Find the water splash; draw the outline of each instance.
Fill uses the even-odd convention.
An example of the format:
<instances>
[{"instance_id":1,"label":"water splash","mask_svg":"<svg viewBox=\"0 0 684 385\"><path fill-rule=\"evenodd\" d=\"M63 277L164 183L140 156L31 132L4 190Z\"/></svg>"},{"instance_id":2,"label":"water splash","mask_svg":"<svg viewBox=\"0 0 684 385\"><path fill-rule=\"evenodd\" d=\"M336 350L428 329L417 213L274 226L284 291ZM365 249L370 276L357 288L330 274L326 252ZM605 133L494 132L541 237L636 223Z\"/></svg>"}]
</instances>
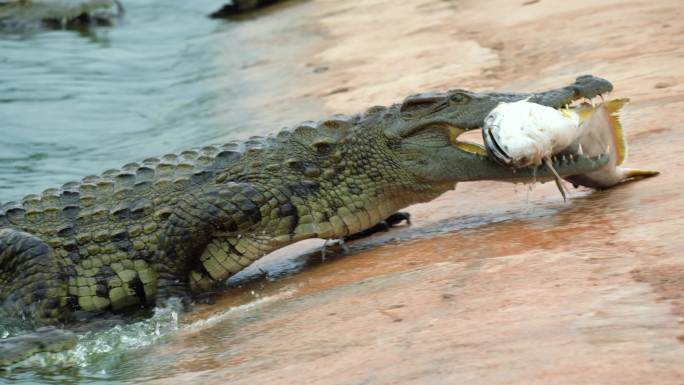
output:
<instances>
[{"instance_id":1,"label":"water splash","mask_svg":"<svg viewBox=\"0 0 684 385\"><path fill-rule=\"evenodd\" d=\"M10 367L9 371L25 368L36 368L75 367L85 369L85 373L102 373L107 371L109 367L116 364L127 354L133 350L152 345L161 339L179 329L179 321L178 316L182 308L181 300L169 301L165 307L155 308L153 316L145 320L125 325L118 325L106 330L86 332L78 335L79 343L71 350L55 353L42 353L34 355Z\"/></svg>"},{"instance_id":2,"label":"water splash","mask_svg":"<svg viewBox=\"0 0 684 385\"><path fill-rule=\"evenodd\" d=\"M252 295L256 298L255 300L242 305L230 307L220 312L208 317L192 322L187 325L183 326L183 332L195 332L199 330L208 328L219 323L224 320L231 317L236 313L243 312L281 300L292 297L296 293L296 289L288 289L274 295L266 296L259 295L259 293L252 291Z\"/></svg>"},{"instance_id":3,"label":"water splash","mask_svg":"<svg viewBox=\"0 0 684 385\"><path fill-rule=\"evenodd\" d=\"M57 353L40 353L30 357L0 372L0 383L6 380L10 383L63 383L67 377L76 383L90 383L94 381L99 384L120 383L134 379L133 384L144 378L157 378L163 375L165 365L157 362L155 352L161 344L174 338L182 338L210 328L256 309L281 300L291 298L296 294L296 289L287 289L270 296L262 296L257 292L252 293L254 300L241 305L228 307L210 316L195 320L183 322L179 317L183 307L180 300L169 301L164 307L155 308L152 317L140 321L96 331L90 331L78 334L78 344L72 349ZM4 336L17 335L17 331L0 328L0 335Z\"/></svg>"}]
</instances>

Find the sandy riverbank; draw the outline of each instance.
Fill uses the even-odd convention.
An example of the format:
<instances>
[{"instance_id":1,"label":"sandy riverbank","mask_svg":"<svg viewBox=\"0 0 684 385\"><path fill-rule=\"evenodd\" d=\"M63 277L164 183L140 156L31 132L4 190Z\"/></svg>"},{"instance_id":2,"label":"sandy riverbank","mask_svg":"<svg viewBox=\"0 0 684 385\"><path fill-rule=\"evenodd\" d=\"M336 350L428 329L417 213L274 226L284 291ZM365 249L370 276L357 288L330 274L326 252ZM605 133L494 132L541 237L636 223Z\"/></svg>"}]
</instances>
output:
<instances>
[{"instance_id":1,"label":"sandy riverbank","mask_svg":"<svg viewBox=\"0 0 684 385\"><path fill-rule=\"evenodd\" d=\"M175 361L168 383L191 380L206 383L429 384L678 384L684 382L684 229L681 169L684 158L677 150L684 137L681 127L684 112L684 8L678 0L656 2L624 1L437 1L300 1L286 12L302 12L294 28L324 37L297 71L298 87L280 98L322 99L330 112L356 112L374 104L389 104L417 91L454 88L529 91L565 85L581 74L590 73L610 79L616 85L615 96L632 98L622 118L630 145L629 165L662 170L660 177L601 192L575 190L565 205L552 184L538 186L532 191L499 183L466 184L428 204L410 207L415 224L365 241L372 249L317 265L292 277L264 285L262 294L276 299L260 307L244 309L229 329L211 327L181 333L159 354ZM240 301L230 295L217 303L210 312Z\"/></svg>"}]
</instances>

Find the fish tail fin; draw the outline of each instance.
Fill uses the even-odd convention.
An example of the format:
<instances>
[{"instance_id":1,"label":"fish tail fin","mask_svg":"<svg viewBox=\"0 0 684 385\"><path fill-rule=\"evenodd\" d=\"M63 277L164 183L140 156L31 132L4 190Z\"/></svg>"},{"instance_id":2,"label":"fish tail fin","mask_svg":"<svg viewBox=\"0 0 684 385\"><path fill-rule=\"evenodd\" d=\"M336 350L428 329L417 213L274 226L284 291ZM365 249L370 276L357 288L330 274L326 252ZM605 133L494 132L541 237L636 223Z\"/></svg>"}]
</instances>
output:
<instances>
[{"instance_id":1,"label":"fish tail fin","mask_svg":"<svg viewBox=\"0 0 684 385\"><path fill-rule=\"evenodd\" d=\"M637 180L652 177L660 174L660 172L658 171L647 170L639 169L621 168L621 172L623 176L624 180Z\"/></svg>"},{"instance_id":2,"label":"fish tail fin","mask_svg":"<svg viewBox=\"0 0 684 385\"><path fill-rule=\"evenodd\" d=\"M625 163L627 155L627 144L623 132L622 124L619 119L619 113L621 109L630 99L624 98L621 99L614 99L596 106L585 106L581 107L576 110L580 124L584 131L579 140L583 147L590 149L589 155L597 155L605 152L606 148L611 152L611 163L615 166Z\"/></svg>"},{"instance_id":3,"label":"fish tail fin","mask_svg":"<svg viewBox=\"0 0 684 385\"><path fill-rule=\"evenodd\" d=\"M616 154L616 165L620 165L625 162L627 155L627 145L624 137L622 125L619 119L619 110L630 100L627 98L620 99L611 100L601 105L606 109L607 117L610 128L610 132L612 136L614 147Z\"/></svg>"},{"instance_id":4,"label":"fish tail fin","mask_svg":"<svg viewBox=\"0 0 684 385\"><path fill-rule=\"evenodd\" d=\"M566 178L574 184L599 189L609 188L622 183L656 176L660 172L647 170L626 168L619 166L626 161L627 153L627 144L619 118L620 109L630 100L626 99L615 99L601 104L595 107L587 106L580 107L577 111L581 123L582 133L578 141L578 146L586 155L595 156L608 153L609 161L606 166L596 171L581 175L577 175Z\"/></svg>"}]
</instances>

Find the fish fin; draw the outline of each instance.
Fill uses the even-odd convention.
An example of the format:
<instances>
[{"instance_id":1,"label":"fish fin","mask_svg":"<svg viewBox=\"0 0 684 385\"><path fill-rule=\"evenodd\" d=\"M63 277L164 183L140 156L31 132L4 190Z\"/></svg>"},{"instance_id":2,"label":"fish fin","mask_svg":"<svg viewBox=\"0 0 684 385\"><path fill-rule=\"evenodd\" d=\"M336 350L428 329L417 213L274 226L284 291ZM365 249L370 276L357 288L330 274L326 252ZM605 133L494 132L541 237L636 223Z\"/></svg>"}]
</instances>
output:
<instances>
[{"instance_id":1,"label":"fish fin","mask_svg":"<svg viewBox=\"0 0 684 385\"><path fill-rule=\"evenodd\" d=\"M481 155L486 156L488 155L486 149L483 147L479 145L473 143L463 142L457 142L456 147L457 147L467 152Z\"/></svg>"},{"instance_id":2,"label":"fish fin","mask_svg":"<svg viewBox=\"0 0 684 385\"><path fill-rule=\"evenodd\" d=\"M570 114L574 112L579 118L579 122L581 123L587 120L595 113L596 109L595 107L591 106L582 106L575 108L567 110L566 111L566 116L570 116Z\"/></svg>"},{"instance_id":3,"label":"fish fin","mask_svg":"<svg viewBox=\"0 0 684 385\"><path fill-rule=\"evenodd\" d=\"M582 136L577 140L590 140L591 142L602 143L610 148L615 166L621 165L626 161L627 153L627 146L622 126L619 120L619 110L630 100L627 98L614 99L596 106L583 105L583 106L572 108L570 112L577 115L581 125L593 127L600 127L598 130L594 129L590 129L589 137ZM604 132L604 120L608 127Z\"/></svg>"},{"instance_id":4,"label":"fish fin","mask_svg":"<svg viewBox=\"0 0 684 385\"><path fill-rule=\"evenodd\" d=\"M616 156L616 166L623 164L627 156L627 145L624 136L622 126L619 120L619 110L630 100L627 98L622 98L609 101L601 105L605 106L608 116L609 123L615 146Z\"/></svg>"},{"instance_id":5,"label":"fish fin","mask_svg":"<svg viewBox=\"0 0 684 385\"><path fill-rule=\"evenodd\" d=\"M543 162L549 169L553 174L554 175L554 179L556 186L561 194L564 202L567 202L567 193L566 188L562 181L562 179L553 166L551 160L547 157L543 159Z\"/></svg>"},{"instance_id":6,"label":"fish fin","mask_svg":"<svg viewBox=\"0 0 684 385\"><path fill-rule=\"evenodd\" d=\"M621 167L621 171L623 176L623 181L631 180L635 180L647 178L655 176L660 174L660 171L636 169L622 168Z\"/></svg>"},{"instance_id":7,"label":"fish fin","mask_svg":"<svg viewBox=\"0 0 684 385\"><path fill-rule=\"evenodd\" d=\"M575 175L564 178L575 185L579 185L596 189L607 189L617 185L636 181L655 176L659 174L659 172L655 171L618 167L611 172L601 171L580 175Z\"/></svg>"},{"instance_id":8,"label":"fish fin","mask_svg":"<svg viewBox=\"0 0 684 385\"><path fill-rule=\"evenodd\" d=\"M583 116L584 111L577 111L573 109L567 108L562 108L559 110L561 114L567 118L572 119L575 115L579 116L579 120L580 122L584 120L583 118L587 116Z\"/></svg>"}]
</instances>

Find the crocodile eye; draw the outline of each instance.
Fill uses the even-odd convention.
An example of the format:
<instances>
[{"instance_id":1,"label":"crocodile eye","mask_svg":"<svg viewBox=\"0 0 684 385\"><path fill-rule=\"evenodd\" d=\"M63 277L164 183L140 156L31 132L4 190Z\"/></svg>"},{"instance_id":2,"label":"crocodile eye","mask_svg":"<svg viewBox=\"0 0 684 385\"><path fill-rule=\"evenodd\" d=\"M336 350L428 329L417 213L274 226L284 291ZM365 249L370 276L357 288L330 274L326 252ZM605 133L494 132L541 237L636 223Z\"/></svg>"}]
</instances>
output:
<instances>
[{"instance_id":1,"label":"crocodile eye","mask_svg":"<svg viewBox=\"0 0 684 385\"><path fill-rule=\"evenodd\" d=\"M427 109L434 106L439 104L444 101L444 94L440 93L424 93L410 96L405 99L400 108L400 113L409 112L422 110Z\"/></svg>"},{"instance_id":2,"label":"crocodile eye","mask_svg":"<svg viewBox=\"0 0 684 385\"><path fill-rule=\"evenodd\" d=\"M470 97L464 93L460 92L456 92L450 96L450 101L453 103L459 104L463 104L469 101Z\"/></svg>"}]
</instances>

